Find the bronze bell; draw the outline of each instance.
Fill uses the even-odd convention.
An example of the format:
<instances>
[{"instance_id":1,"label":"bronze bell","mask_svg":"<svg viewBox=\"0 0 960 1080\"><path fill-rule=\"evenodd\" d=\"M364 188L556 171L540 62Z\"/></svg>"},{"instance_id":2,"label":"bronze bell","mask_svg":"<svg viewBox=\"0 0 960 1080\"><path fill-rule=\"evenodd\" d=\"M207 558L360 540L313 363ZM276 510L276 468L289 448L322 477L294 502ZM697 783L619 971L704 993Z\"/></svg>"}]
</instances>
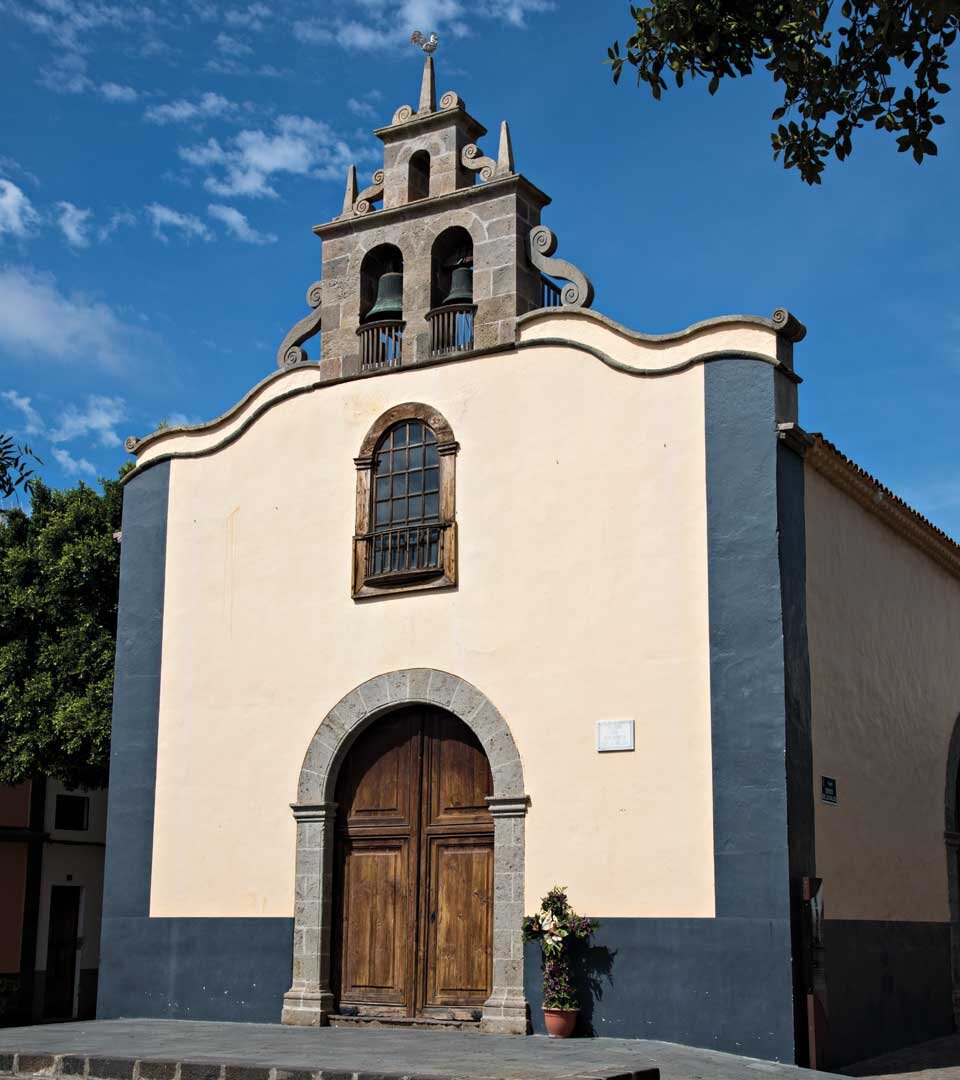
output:
<instances>
[{"instance_id":1,"label":"bronze bell","mask_svg":"<svg viewBox=\"0 0 960 1080\"><path fill-rule=\"evenodd\" d=\"M442 306L457 304L471 304L473 300L472 289L472 267L468 265L458 265L452 270L451 279L451 287L449 292L442 302Z\"/></svg>"},{"instance_id":2,"label":"bronze bell","mask_svg":"<svg viewBox=\"0 0 960 1080\"><path fill-rule=\"evenodd\" d=\"M374 304L365 317L365 321L392 320L398 320L402 318L403 272L387 271L380 276L377 286L377 296Z\"/></svg>"}]
</instances>

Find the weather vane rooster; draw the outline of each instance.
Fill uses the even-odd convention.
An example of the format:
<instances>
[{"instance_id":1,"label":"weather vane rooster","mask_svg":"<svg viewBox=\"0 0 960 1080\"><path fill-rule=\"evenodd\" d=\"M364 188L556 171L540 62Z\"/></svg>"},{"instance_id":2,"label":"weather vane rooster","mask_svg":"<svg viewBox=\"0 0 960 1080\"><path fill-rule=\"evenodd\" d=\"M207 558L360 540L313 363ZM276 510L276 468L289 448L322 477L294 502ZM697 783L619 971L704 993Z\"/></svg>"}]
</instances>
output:
<instances>
[{"instance_id":1,"label":"weather vane rooster","mask_svg":"<svg viewBox=\"0 0 960 1080\"><path fill-rule=\"evenodd\" d=\"M412 44L419 45L425 53L432 54L436 51L438 44L438 37L436 32L431 32L428 39L420 30L415 30L412 34L410 39Z\"/></svg>"}]
</instances>

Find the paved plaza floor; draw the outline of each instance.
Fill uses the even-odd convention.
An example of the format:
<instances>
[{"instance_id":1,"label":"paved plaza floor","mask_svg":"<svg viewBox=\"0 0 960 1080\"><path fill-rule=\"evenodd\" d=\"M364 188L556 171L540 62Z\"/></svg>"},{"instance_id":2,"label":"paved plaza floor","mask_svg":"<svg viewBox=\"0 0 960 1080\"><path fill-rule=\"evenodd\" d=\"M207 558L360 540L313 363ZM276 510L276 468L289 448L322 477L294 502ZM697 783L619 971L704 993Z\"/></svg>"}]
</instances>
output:
<instances>
[{"instance_id":1,"label":"paved plaza floor","mask_svg":"<svg viewBox=\"0 0 960 1080\"><path fill-rule=\"evenodd\" d=\"M659 1068L662 1080L813 1080L830 1075L727 1054L651 1041L604 1038L557 1040L536 1036L500 1036L469 1032L400 1031L384 1029L301 1028L271 1025L160 1020L118 1020L0 1029L0 1069L5 1053L71 1055L71 1061L61 1063L60 1075L113 1077L123 1072L122 1061L185 1062L335 1074L323 1080L382 1080L399 1077L525 1080L643 1074L644 1069ZM187 1076L208 1080L201 1070L178 1071L167 1077L150 1067L136 1070L136 1077L179 1080ZM208 1072L212 1080L229 1080L236 1070L227 1069L221 1074ZM122 1059L95 1068L93 1058ZM250 1074L242 1080L275 1080L264 1071L259 1079ZM127 1080L137 1080L131 1067Z\"/></svg>"}]
</instances>

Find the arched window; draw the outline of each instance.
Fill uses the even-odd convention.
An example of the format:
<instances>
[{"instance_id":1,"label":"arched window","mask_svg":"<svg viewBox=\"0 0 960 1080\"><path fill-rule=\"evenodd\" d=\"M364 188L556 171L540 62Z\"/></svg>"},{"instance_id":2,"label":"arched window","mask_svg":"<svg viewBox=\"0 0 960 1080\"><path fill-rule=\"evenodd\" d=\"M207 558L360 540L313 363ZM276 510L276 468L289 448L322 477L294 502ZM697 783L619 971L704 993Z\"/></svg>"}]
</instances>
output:
<instances>
[{"instance_id":1,"label":"arched window","mask_svg":"<svg viewBox=\"0 0 960 1080\"><path fill-rule=\"evenodd\" d=\"M430 356L440 356L471 350L474 346L474 319L476 308L473 302L473 239L465 228L454 226L442 231L434 242L431 254L431 309L428 315L431 331Z\"/></svg>"},{"instance_id":2,"label":"arched window","mask_svg":"<svg viewBox=\"0 0 960 1080\"><path fill-rule=\"evenodd\" d=\"M403 257L400 249L391 244L381 244L367 252L362 260L360 272L360 325L357 332L360 338L360 360L361 372L388 366L399 366L401 361L404 324L403 315Z\"/></svg>"},{"instance_id":3,"label":"arched window","mask_svg":"<svg viewBox=\"0 0 960 1080\"><path fill-rule=\"evenodd\" d=\"M422 150L413 154L410 158L408 176L408 201L410 202L428 197L430 193L430 177L431 165L429 152Z\"/></svg>"},{"instance_id":4,"label":"arched window","mask_svg":"<svg viewBox=\"0 0 960 1080\"><path fill-rule=\"evenodd\" d=\"M456 583L455 457L458 447L448 423L432 407L410 402L383 415L371 429L356 460L358 473L353 595L357 597L400 591L448 586Z\"/></svg>"}]
</instances>

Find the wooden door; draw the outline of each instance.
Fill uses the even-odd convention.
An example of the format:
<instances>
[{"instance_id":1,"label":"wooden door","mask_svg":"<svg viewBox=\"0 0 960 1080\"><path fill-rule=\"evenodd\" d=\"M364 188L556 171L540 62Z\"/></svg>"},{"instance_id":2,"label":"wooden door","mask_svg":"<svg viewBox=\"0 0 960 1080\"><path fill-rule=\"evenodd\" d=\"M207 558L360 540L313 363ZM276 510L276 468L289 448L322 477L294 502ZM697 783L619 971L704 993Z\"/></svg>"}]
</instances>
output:
<instances>
[{"instance_id":1,"label":"wooden door","mask_svg":"<svg viewBox=\"0 0 960 1080\"><path fill-rule=\"evenodd\" d=\"M44 993L44 1017L52 1019L68 1019L75 1015L75 1003L81 886L53 886L51 890L45 988Z\"/></svg>"},{"instance_id":2,"label":"wooden door","mask_svg":"<svg viewBox=\"0 0 960 1080\"><path fill-rule=\"evenodd\" d=\"M465 724L441 710L411 707L380 720L358 739L343 765L338 782L337 888L338 934L335 949L339 1008L370 1015L419 1016L469 1018L490 994L492 979L493 824L485 799L492 791L490 768L482 748Z\"/></svg>"}]
</instances>

